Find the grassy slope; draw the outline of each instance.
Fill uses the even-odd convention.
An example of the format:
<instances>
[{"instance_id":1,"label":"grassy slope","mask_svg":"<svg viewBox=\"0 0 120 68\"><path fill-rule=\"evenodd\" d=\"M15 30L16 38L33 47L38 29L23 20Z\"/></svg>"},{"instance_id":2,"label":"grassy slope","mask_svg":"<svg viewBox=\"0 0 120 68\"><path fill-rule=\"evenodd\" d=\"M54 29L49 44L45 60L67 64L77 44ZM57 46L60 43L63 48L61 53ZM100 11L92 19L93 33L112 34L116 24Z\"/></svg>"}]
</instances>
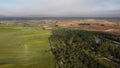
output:
<instances>
[{"instance_id":1,"label":"grassy slope","mask_svg":"<svg viewBox=\"0 0 120 68\"><path fill-rule=\"evenodd\" d=\"M5 26L0 26L0 68L53 68L54 64L54 62L52 54L50 52L49 44L47 39L51 33L51 31L49 30L42 30L41 28L37 27L19 27L21 26L17 27Z\"/></svg>"}]
</instances>

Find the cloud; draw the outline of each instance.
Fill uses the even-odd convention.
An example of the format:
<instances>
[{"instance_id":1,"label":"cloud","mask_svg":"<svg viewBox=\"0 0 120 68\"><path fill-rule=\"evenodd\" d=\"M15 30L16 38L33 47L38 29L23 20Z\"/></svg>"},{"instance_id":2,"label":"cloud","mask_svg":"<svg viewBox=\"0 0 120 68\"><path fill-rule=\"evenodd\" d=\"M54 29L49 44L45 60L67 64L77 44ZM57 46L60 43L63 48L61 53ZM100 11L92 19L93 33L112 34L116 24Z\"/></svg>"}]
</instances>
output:
<instances>
[{"instance_id":1,"label":"cloud","mask_svg":"<svg viewBox=\"0 0 120 68\"><path fill-rule=\"evenodd\" d=\"M115 1L111 0L10 0L13 2L7 2L7 0L3 0L5 1L3 2L0 1L0 7L1 5L0 10L3 10L1 11L0 12L0 14L3 14L11 16L103 16L101 15L106 16L116 16L120 15L119 10L120 12L120 0L113 0ZM2 5L1 4L2 2Z\"/></svg>"}]
</instances>

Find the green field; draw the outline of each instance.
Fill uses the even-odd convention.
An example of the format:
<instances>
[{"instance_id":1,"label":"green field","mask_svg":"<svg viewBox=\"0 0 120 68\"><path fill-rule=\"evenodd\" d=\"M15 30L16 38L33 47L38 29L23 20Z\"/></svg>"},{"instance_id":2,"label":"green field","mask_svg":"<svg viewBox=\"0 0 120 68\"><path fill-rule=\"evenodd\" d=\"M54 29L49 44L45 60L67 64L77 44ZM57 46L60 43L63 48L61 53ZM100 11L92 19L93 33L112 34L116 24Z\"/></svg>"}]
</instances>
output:
<instances>
[{"instance_id":1,"label":"green field","mask_svg":"<svg viewBox=\"0 0 120 68\"><path fill-rule=\"evenodd\" d=\"M51 33L51 30L43 30L42 28L38 27L30 27L14 26L0 26L0 68L54 68L54 63L55 65L54 61L52 53L51 53L48 41L48 38Z\"/></svg>"}]
</instances>

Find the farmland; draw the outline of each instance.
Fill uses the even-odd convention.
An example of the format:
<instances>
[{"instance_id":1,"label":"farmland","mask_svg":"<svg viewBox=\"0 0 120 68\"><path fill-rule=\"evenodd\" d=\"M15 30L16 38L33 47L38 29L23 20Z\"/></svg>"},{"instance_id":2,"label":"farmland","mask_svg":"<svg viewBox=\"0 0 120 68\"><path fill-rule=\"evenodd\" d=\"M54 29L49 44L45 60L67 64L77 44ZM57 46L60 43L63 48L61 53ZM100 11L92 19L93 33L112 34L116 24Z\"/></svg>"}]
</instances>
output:
<instances>
[{"instance_id":1,"label":"farmland","mask_svg":"<svg viewBox=\"0 0 120 68\"><path fill-rule=\"evenodd\" d=\"M103 19L61 19L63 20L55 19L47 19L43 20L1 20L0 23L0 68L53 68L59 64L56 65L56 63L59 59L60 62L59 63L61 66L61 62L64 67L64 65L63 63L66 63L65 66L73 68L77 68L72 66L77 66L76 63L77 62L82 66L79 67L83 66L88 66L88 68L90 63L91 68L108 68L112 67L114 68L119 65L120 59L119 61L120 53L119 49L120 41L120 20L116 19L109 19L111 20ZM57 58L56 57L57 54L54 53L54 51L51 51L50 44L50 38L55 41L51 41L53 43L52 46L66 45L66 46L70 45L70 49L69 47L62 48L63 50L57 51L56 49L56 52L58 52L58 55L64 57L64 55L67 55L66 60L65 58L63 62L63 59ZM101 44L99 45L95 43L95 40L101 40ZM79 43L79 46L77 47L72 46L74 45L78 45ZM71 60L70 57L76 57ZM79 61L78 61L75 60L78 60L78 57L80 57ZM71 64L69 64L69 58ZM97 62L99 64L93 64ZM74 62L71 61L76 61L74 65ZM64 49L67 50L64 52L64 50ZM67 52L69 53L66 54L66 51ZM60 46L60 48L63 47L61 46ZM58 30L56 30L57 27ZM62 53L63 51L64 53L65 54ZM82 62L85 61L85 63ZM65 29L63 30L60 29ZM88 59L93 59L91 60ZM96 67L93 66L98 66Z\"/></svg>"},{"instance_id":2,"label":"farmland","mask_svg":"<svg viewBox=\"0 0 120 68\"><path fill-rule=\"evenodd\" d=\"M31 27L15 26L0 26L0 68L40 68L38 67L45 68L53 68L54 64L54 60L52 55L50 49L48 41L48 38L51 33L51 30L44 30L40 27Z\"/></svg>"}]
</instances>

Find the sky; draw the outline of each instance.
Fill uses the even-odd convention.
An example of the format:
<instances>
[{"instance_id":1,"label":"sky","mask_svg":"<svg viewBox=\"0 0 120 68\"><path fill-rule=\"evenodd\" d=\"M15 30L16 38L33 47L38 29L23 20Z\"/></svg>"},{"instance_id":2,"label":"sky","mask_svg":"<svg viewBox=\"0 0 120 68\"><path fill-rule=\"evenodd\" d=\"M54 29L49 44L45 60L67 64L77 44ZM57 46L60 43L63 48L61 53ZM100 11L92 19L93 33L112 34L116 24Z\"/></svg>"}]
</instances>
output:
<instances>
[{"instance_id":1,"label":"sky","mask_svg":"<svg viewBox=\"0 0 120 68\"><path fill-rule=\"evenodd\" d=\"M15 16L19 17L23 16L30 17L28 16L35 17L120 17L120 0L0 0L0 16L8 16L17 17Z\"/></svg>"}]
</instances>

